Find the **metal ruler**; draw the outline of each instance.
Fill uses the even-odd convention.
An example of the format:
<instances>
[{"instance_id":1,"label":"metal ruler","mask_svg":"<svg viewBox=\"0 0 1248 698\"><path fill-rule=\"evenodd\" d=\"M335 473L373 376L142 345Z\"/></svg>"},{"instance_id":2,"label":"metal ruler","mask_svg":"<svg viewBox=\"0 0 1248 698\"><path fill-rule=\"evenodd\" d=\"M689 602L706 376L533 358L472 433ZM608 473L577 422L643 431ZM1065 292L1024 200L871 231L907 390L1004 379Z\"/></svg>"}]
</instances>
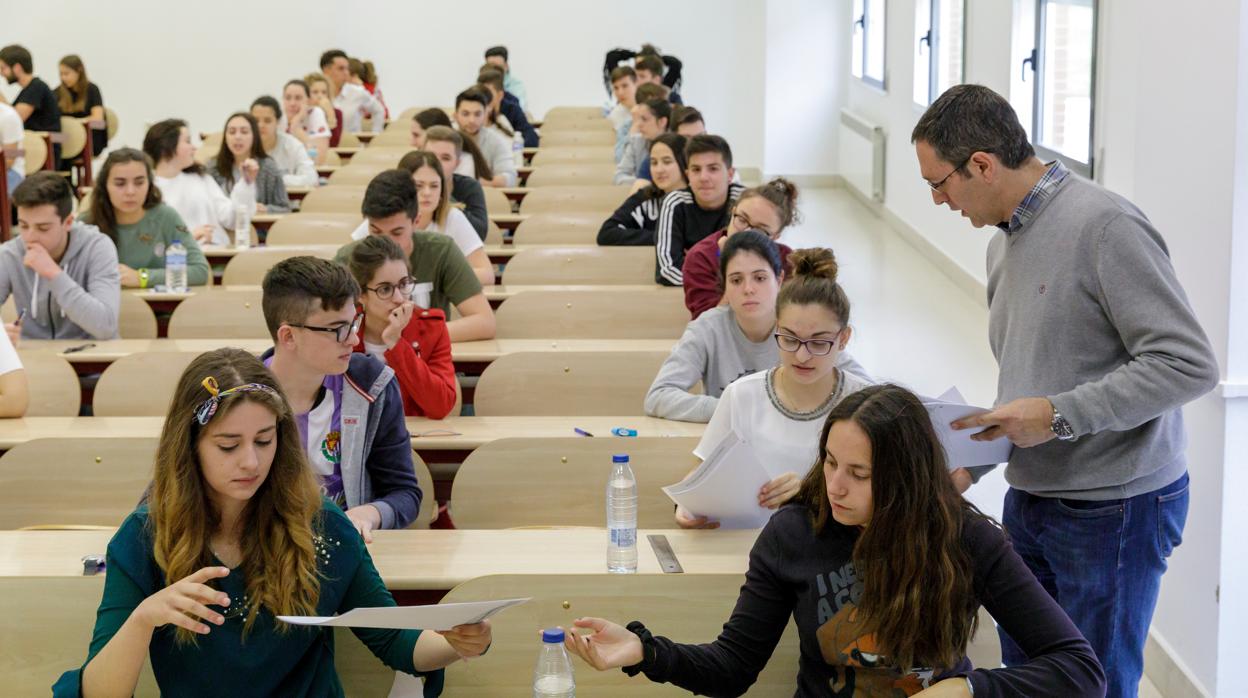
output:
<instances>
[{"instance_id":1,"label":"metal ruler","mask_svg":"<svg viewBox=\"0 0 1248 698\"><path fill-rule=\"evenodd\" d=\"M647 536L649 542L664 573L683 573L684 571L673 551L665 535L652 535Z\"/></svg>"}]
</instances>

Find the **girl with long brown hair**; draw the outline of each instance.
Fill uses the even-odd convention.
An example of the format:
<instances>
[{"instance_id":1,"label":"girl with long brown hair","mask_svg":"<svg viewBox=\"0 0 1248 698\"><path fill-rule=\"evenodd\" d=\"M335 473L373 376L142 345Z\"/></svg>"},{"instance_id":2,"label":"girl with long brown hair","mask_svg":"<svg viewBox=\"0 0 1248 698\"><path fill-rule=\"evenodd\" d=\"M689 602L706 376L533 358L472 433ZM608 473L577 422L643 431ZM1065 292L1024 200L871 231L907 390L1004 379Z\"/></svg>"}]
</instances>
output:
<instances>
[{"instance_id":1,"label":"girl with long brown hair","mask_svg":"<svg viewBox=\"0 0 1248 698\"><path fill-rule=\"evenodd\" d=\"M103 122L107 119L99 86L88 79L85 66L81 58L75 54L69 54L60 60L58 67L61 82L54 91L62 116L77 118L97 122ZM106 127L92 130L92 156L97 156L107 147L108 135Z\"/></svg>"},{"instance_id":2,"label":"girl with long brown hair","mask_svg":"<svg viewBox=\"0 0 1248 698\"><path fill-rule=\"evenodd\" d=\"M180 378L159 443L150 495L122 524L107 548L107 577L87 661L81 669L64 674L54 688L55 695L132 695L145 660L150 659L161 692L249 695L318 696L343 694L333 664L333 628L290 626L274 618L279 615L334 615L354 608L394 605L357 532L344 513L322 496L301 448L298 426L274 376L257 358L239 349L222 348L195 358ZM426 674L425 695L437 695L442 684L441 668L460 658L482 654L492 636L487 622L446 632L355 629L355 634L389 667L412 674Z\"/></svg>"},{"instance_id":3,"label":"girl with long brown hair","mask_svg":"<svg viewBox=\"0 0 1248 698\"><path fill-rule=\"evenodd\" d=\"M223 136L217 155L209 160L206 167L210 175L227 195L231 194L236 184L245 182L255 187L256 209L257 213L285 213L291 211L291 203L287 193L281 168L265 151L259 124L253 114L246 112L237 112L228 117L223 129ZM277 114L269 114L271 128L276 128ZM272 109L278 109L275 101L267 97Z\"/></svg>"},{"instance_id":4,"label":"girl with long brown hair","mask_svg":"<svg viewBox=\"0 0 1248 698\"><path fill-rule=\"evenodd\" d=\"M762 671L792 616L797 625L801 651L796 695L873 697L1104 696L1104 670L1082 635L1009 545L1002 530L959 495L948 473L944 452L925 409L914 394L893 384L868 387L842 400L827 417L819 437L820 456L807 473L796 498L773 517L756 540L738 603L718 640L708 645L679 644L653 635L638 621L623 627L599 618L576 618L574 627L593 631L586 635L568 634L565 645L597 669L617 668L705 695L742 695ZM981 604L1024 649L1031 661L1017 667L973 669L966 655Z\"/></svg>"}]
</instances>

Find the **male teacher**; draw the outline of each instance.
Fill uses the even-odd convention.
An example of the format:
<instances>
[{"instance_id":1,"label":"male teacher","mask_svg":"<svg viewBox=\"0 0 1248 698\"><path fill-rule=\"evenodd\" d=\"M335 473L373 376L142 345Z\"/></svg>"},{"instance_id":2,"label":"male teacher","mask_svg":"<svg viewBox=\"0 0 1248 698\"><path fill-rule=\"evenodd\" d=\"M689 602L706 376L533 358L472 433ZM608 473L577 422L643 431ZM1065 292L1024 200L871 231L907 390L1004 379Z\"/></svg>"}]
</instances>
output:
<instances>
[{"instance_id":1,"label":"male teacher","mask_svg":"<svg viewBox=\"0 0 1248 698\"><path fill-rule=\"evenodd\" d=\"M912 133L922 176L931 187L933 200L970 219L974 227L997 226L987 251L990 344L1000 367L995 410L954 424L959 429L977 428L976 440L1007 438L1016 446L1004 474L1009 486L1002 520L1016 551L1089 640L1106 670L1111 698L1136 696L1143 667L1143 648L1169 554L1180 543L1189 501L1182 405L1213 389L1220 375L1212 349L1178 281L1162 236L1134 204L1071 172L1059 161L1045 163L1038 159L1012 107L1003 97L980 85L959 85L948 90L925 111ZM1027 659L1006 634L1001 637L1005 664L1020 664Z\"/></svg>"}]
</instances>

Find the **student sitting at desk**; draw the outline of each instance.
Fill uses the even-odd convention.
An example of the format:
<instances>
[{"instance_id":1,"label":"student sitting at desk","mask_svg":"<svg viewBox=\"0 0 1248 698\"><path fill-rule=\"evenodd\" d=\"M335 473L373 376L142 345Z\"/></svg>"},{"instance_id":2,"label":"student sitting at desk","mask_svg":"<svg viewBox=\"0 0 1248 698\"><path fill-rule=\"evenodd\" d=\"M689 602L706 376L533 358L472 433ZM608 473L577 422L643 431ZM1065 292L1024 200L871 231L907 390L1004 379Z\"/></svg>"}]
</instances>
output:
<instances>
[{"instance_id":1,"label":"student sitting at desk","mask_svg":"<svg viewBox=\"0 0 1248 698\"><path fill-rule=\"evenodd\" d=\"M633 108L634 126L636 133L630 134L619 161L613 182L617 185L627 184L632 185L637 181L642 169L643 161L648 159L650 143L661 134L668 132L668 124L671 114L671 105L663 99L654 99L644 102L640 102ZM647 169L645 179L648 183L650 174Z\"/></svg>"},{"instance_id":2,"label":"student sitting at desk","mask_svg":"<svg viewBox=\"0 0 1248 698\"><path fill-rule=\"evenodd\" d=\"M949 476L943 450L920 399L901 387L882 384L849 396L818 422L805 449L812 456L796 498L772 517L755 542L738 603L719 638L710 644L681 644L654 635L638 621L623 627L599 618L578 618L573 625L593 631L590 635L567 634L564 644L598 670L617 668L704 695L741 695L754 683L792 618L797 626L801 654L797 674L797 695L911 696L926 698L1033 696L1104 697L1106 676L1089 643L1010 546L1001 527L960 497ZM976 632L980 604L1025 650L1027 662L1007 668L973 668L965 653Z\"/></svg>"},{"instance_id":3,"label":"student sitting at desk","mask_svg":"<svg viewBox=\"0 0 1248 698\"><path fill-rule=\"evenodd\" d=\"M169 119L155 124L149 128L143 142L143 151L151 158L155 168L155 182L162 193L163 201L176 210L198 243L225 246L232 244L231 233L235 226L237 206L243 206L250 216L256 214L255 178L259 168L242 168L241 173L243 181L234 186L228 197L221 188L207 173L204 166L194 160L195 151L186 122L179 119Z\"/></svg>"},{"instance_id":4,"label":"student sitting at desk","mask_svg":"<svg viewBox=\"0 0 1248 698\"><path fill-rule=\"evenodd\" d=\"M408 298L414 282L410 275L407 257L394 241L385 236L368 236L353 248L348 267L361 289L360 303L365 313L355 351L369 354L395 371L402 396L405 415L441 419L450 413L456 401L456 379L445 316L440 309L419 308Z\"/></svg>"},{"instance_id":5,"label":"student sitting at desk","mask_svg":"<svg viewBox=\"0 0 1248 698\"><path fill-rule=\"evenodd\" d=\"M359 287L344 266L306 255L282 260L266 273L262 285L263 314L275 346L262 357L280 382L296 418L307 458L326 495L342 507L367 543L372 541L372 529L403 529L417 517L423 495L415 477L409 434L404 421L402 398L393 370L366 355L353 353L363 315L357 311Z\"/></svg>"},{"instance_id":6,"label":"student sitting at desk","mask_svg":"<svg viewBox=\"0 0 1248 698\"><path fill-rule=\"evenodd\" d=\"M207 285L210 275L210 268L198 244L176 211L162 202L161 193L152 181L153 175L150 161L144 153L131 147L110 152L96 180L103 185L104 192L97 186L89 211L82 216L83 221L95 225L114 242L117 248L121 285L125 288L148 288L165 284L164 252L176 239L187 248L187 277L189 286Z\"/></svg>"},{"instance_id":7,"label":"student sitting at desk","mask_svg":"<svg viewBox=\"0 0 1248 698\"><path fill-rule=\"evenodd\" d=\"M327 162L330 148L331 130L327 117L322 108L312 101L310 88L307 82L296 78L287 82L283 89L282 96L283 111L280 115L277 131L295 138L302 146L309 156L315 151L314 165L319 166ZM255 107L253 102L253 116Z\"/></svg>"},{"instance_id":8,"label":"student sitting at desk","mask_svg":"<svg viewBox=\"0 0 1248 698\"><path fill-rule=\"evenodd\" d=\"M682 268L685 256L690 248L707 236L724 229L730 221L732 207L745 187L731 182L735 174L730 146L723 138L713 135L699 135L688 140L685 153L687 163L686 178L689 183L687 188L675 190L664 197L656 231L656 283L679 287L683 281Z\"/></svg>"},{"instance_id":9,"label":"student sitting at desk","mask_svg":"<svg viewBox=\"0 0 1248 698\"><path fill-rule=\"evenodd\" d=\"M682 267L685 302L694 319L723 302L724 285L721 279L721 252L730 236L748 229L760 231L776 242L783 266L786 262L791 249L778 242L783 231L800 218L796 205L798 193L796 185L779 176L763 185L742 191L733 207L727 228L709 236L694 244L687 252Z\"/></svg>"},{"instance_id":10,"label":"student sitting at desk","mask_svg":"<svg viewBox=\"0 0 1248 698\"><path fill-rule=\"evenodd\" d=\"M222 141L217 155L210 159L206 165L208 172L225 193L229 196L237 185L254 186L255 206L257 213L288 213L292 208L287 192L282 170L272 158L268 156L262 144L257 121L251 113L238 112L228 117L224 127Z\"/></svg>"},{"instance_id":11,"label":"student sitting at desk","mask_svg":"<svg viewBox=\"0 0 1248 698\"><path fill-rule=\"evenodd\" d=\"M319 107L324 114L330 131L329 148L338 147L343 130L343 120L341 110L334 106L330 98L331 90L331 85L328 79L321 73L310 73L304 77L304 81L308 86L310 104Z\"/></svg>"},{"instance_id":12,"label":"student sitting at desk","mask_svg":"<svg viewBox=\"0 0 1248 698\"><path fill-rule=\"evenodd\" d=\"M334 628L290 626L274 618L279 615L330 616L361 607L395 606L350 518L321 494L301 448L301 429L274 376L255 357L239 349L222 348L195 358L180 378L161 436L150 495L122 524L108 545L104 589L86 662L80 669L64 673L53 688L54 696L132 695L147 659L164 694L320 696L344 694L334 666ZM490 626L485 622L444 632L353 628L353 632L389 668L425 677L425 696L440 694L444 667L459 659L481 655L491 642Z\"/></svg>"},{"instance_id":13,"label":"student sitting at desk","mask_svg":"<svg viewBox=\"0 0 1248 698\"><path fill-rule=\"evenodd\" d=\"M489 172L476 171L475 175L482 186L499 187L515 187L518 177L512 142L493 129L486 127L486 113L490 100L486 94L474 86L460 93L456 98L456 109L454 117L460 133L467 139L471 139L480 150L488 164Z\"/></svg>"},{"instance_id":14,"label":"student sitting at desk","mask_svg":"<svg viewBox=\"0 0 1248 698\"><path fill-rule=\"evenodd\" d=\"M280 126L283 116L280 104L273 97L265 95L254 100L250 108L250 113L256 123L260 149L273 161L281 175L284 187L316 187L319 183L319 175L304 143L284 131ZM328 131L326 126L326 136L320 140L328 141Z\"/></svg>"},{"instance_id":15,"label":"student sitting at desk","mask_svg":"<svg viewBox=\"0 0 1248 698\"><path fill-rule=\"evenodd\" d=\"M661 203L666 194L687 187L685 176L686 163L684 153L686 142L683 137L672 133L665 133L657 136L650 145L648 156L651 164L652 183L630 195L602 225L595 240L599 246L653 246Z\"/></svg>"},{"instance_id":16,"label":"student sitting at desk","mask_svg":"<svg viewBox=\"0 0 1248 698\"><path fill-rule=\"evenodd\" d=\"M27 377L20 358L16 350L7 325L6 330L0 334L0 418L13 418L22 417L27 410L29 398L29 387Z\"/></svg>"},{"instance_id":17,"label":"student sitting at desk","mask_svg":"<svg viewBox=\"0 0 1248 698\"><path fill-rule=\"evenodd\" d=\"M403 169L380 172L367 187L361 209L368 222L368 234L390 236L408 256L413 280L412 300L420 307L437 308L448 314L453 303L461 317L447 324L452 342L492 339L495 332L494 314L472 269L451 238L445 235L415 230L414 225L418 214L417 193L411 175ZM356 241L339 249L334 260L346 266Z\"/></svg>"},{"instance_id":18,"label":"student sitting at desk","mask_svg":"<svg viewBox=\"0 0 1248 698\"><path fill-rule=\"evenodd\" d=\"M781 286L776 301L776 322L773 337L779 349L778 366L741 377L725 387L694 454L703 460L733 431L754 448L757 455L776 464L775 470L788 471L762 487L757 497L762 505L775 510L798 493L800 475L817 457L816 435L825 416L843 399L870 384L866 379L839 368L839 357L852 335L849 300L837 280L838 265L831 250L818 248L795 251L790 257L794 274ZM684 528L715 528L718 523L677 508L676 522ZM729 284L738 267L734 266L728 273Z\"/></svg>"},{"instance_id":19,"label":"student sitting at desk","mask_svg":"<svg viewBox=\"0 0 1248 698\"><path fill-rule=\"evenodd\" d=\"M14 190L13 203L17 210L19 235L0 246L0 305L13 296L20 315L18 324L5 326L8 333L28 339L114 339L118 337L120 294L117 251L111 240L95 227L75 220L73 213L73 194L69 182L60 175L45 171L31 175Z\"/></svg>"},{"instance_id":20,"label":"student sitting at desk","mask_svg":"<svg viewBox=\"0 0 1248 698\"><path fill-rule=\"evenodd\" d=\"M473 177L461 175L457 171L467 149L471 148L476 154L469 157L481 157L475 145L466 141L460 134L447 126L435 125L424 131L423 146L416 146L420 150L425 150L435 155L439 161L446 176L451 183L451 202L463 206L462 212L468 220L477 234L479 239L484 242L488 234L489 216L482 187Z\"/></svg>"},{"instance_id":21,"label":"student sitting at desk","mask_svg":"<svg viewBox=\"0 0 1248 698\"><path fill-rule=\"evenodd\" d=\"M727 304L713 309L690 323L682 337L662 366L645 398L645 414L660 418L703 423L710 421L726 388L737 379L776 366L782 357L775 341L776 323L776 303L784 276L779 247L760 231L748 230L730 237L719 260L726 280L723 295ZM863 378L867 377L865 370L846 352L837 352L835 364L842 370ZM703 395L689 392L700 382L703 387Z\"/></svg>"}]
</instances>

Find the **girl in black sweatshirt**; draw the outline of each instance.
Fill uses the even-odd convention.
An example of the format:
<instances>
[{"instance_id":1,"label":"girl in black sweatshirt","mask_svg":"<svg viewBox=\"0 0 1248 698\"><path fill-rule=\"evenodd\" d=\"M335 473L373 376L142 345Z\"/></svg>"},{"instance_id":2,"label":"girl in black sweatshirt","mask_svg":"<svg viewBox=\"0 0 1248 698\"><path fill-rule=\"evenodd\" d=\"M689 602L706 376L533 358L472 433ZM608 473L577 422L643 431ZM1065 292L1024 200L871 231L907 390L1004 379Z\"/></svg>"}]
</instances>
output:
<instances>
[{"instance_id":1,"label":"girl in black sweatshirt","mask_svg":"<svg viewBox=\"0 0 1248 698\"><path fill-rule=\"evenodd\" d=\"M617 667L708 696L739 696L749 689L768 660L792 615L798 627L800 650L796 696L969 697L1105 696L1105 673L1086 640L1013 550L999 527L960 496L949 478L943 451L924 407L912 393L894 385L879 385L854 393L831 411L821 435L823 460L812 467L794 500L773 516L756 541L738 603L719 638L711 644L688 645L653 636L639 621L623 627L598 618L577 618L574 626L594 631L588 635L567 634L567 648L600 670ZM1027 663L1013 667L973 669L964 652L974 634L981 604L1030 657Z\"/></svg>"},{"instance_id":2,"label":"girl in black sweatshirt","mask_svg":"<svg viewBox=\"0 0 1248 698\"><path fill-rule=\"evenodd\" d=\"M674 133L665 133L656 137L650 147L652 184L639 179L645 186L632 193L617 210L602 225L597 237L597 245L602 246L653 246L655 242L655 232L663 198L669 192L685 188L687 184L685 177L686 161L684 152L686 138Z\"/></svg>"}]
</instances>

